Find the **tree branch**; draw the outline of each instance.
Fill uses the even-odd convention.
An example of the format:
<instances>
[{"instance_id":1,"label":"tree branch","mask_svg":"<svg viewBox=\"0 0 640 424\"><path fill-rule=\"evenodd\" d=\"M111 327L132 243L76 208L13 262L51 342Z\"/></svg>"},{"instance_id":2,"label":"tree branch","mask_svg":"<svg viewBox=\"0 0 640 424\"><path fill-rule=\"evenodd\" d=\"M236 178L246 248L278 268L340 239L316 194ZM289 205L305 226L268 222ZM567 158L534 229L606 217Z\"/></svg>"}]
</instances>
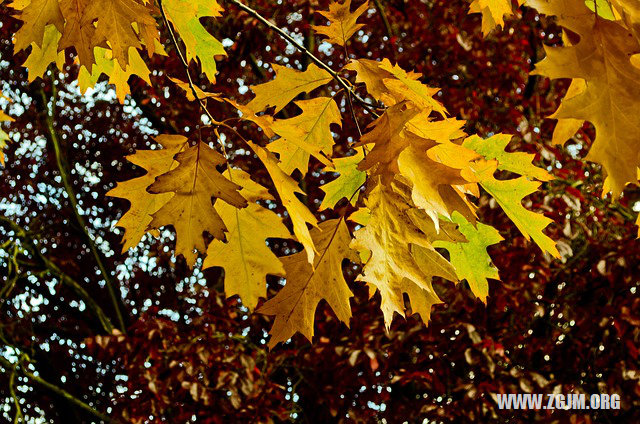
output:
<instances>
[{"instance_id":1,"label":"tree branch","mask_svg":"<svg viewBox=\"0 0 640 424\"><path fill-rule=\"evenodd\" d=\"M71 403L83 410L90 413L101 420L107 423L115 422L106 415L96 410L89 405L78 399L65 390L53 384L30 372L19 364L13 364L8 361L4 357L0 356L0 365L4 368L4 372L14 372L19 370L24 376L64 398Z\"/></svg>"},{"instance_id":2,"label":"tree branch","mask_svg":"<svg viewBox=\"0 0 640 424\"><path fill-rule=\"evenodd\" d=\"M82 286L71 277L65 273L54 263L42 254L38 248L33 243L28 236L26 231L20 226L11 220L3 216L0 216L0 222L8 226L16 235L20 240L23 248L28 252L39 259L50 274L57 276L61 282L69 287L87 304L87 308L93 311L103 328L107 333L111 334L114 328L111 322L102 309Z\"/></svg>"},{"instance_id":3,"label":"tree branch","mask_svg":"<svg viewBox=\"0 0 640 424\"><path fill-rule=\"evenodd\" d=\"M384 7L380 1L381 0L373 0L374 3L376 8L381 16L387 35L390 41L393 38L394 34L391 26L384 10ZM393 51L395 55L395 50L393 50Z\"/></svg>"},{"instance_id":4,"label":"tree branch","mask_svg":"<svg viewBox=\"0 0 640 424\"><path fill-rule=\"evenodd\" d=\"M48 102L44 90L40 89L43 102L43 106L46 110L46 125L51 141L53 145L57 164L65 190L69 199L75 217L86 239L107 287L113 308L116 314L120 329L123 333L127 331L121 309L121 301L116 293L110 276L103 262L99 251L89 233L84 219L80 213L76 196L67 171L63 161L63 157L58 136L54 126L54 113L55 99L52 103L52 107L48 108ZM55 87L54 83L51 87Z\"/></svg>"},{"instance_id":5,"label":"tree branch","mask_svg":"<svg viewBox=\"0 0 640 424\"><path fill-rule=\"evenodd\" d=\"M256 11L238 0L227 0L259 21L278 34L306 56L318 66L326 71L349 93L370 113L376 117L380 116L374 111L373 106L368 103L355 92L351 84L346 80L341 77L326 64L317 57L305 47L296 41L293 37L266 18L261 15Z\"/></svg>"}]
</instances>

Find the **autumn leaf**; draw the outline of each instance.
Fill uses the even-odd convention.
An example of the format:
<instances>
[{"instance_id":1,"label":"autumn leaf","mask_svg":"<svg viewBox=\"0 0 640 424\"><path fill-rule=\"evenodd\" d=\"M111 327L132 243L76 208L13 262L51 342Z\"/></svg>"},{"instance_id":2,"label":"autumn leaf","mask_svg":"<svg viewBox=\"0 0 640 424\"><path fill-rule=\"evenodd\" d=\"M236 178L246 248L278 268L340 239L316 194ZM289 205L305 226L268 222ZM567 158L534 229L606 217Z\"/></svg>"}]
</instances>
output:
<instances>
[{"instance_id":1,"label":"autumn leaf","mask_svg":"<svg viewBox=\"0 0 640 424\"><path fill-rule=\"evenodd\" d=\"M215 166L226 163L224 158L202 141L195 146L190 147L174 156L179 163L176 168L158 177L148 189L149 193L174 193L171 199L155 213L149 226L156 229L171 224L176 232L176 255L182 255L190 267L194 265L197 255L195 251L204 252L206 247L203 233L207 232L219 240L225 240L226 225L213 207L212 198L220 199L237 208L245 208L248 203L238 191L241 187L219 173Z\"/></svg>"},{"instance_id":2,"label":"autumn leaf","mask_svg":"<svg viewBox=\"0 0 640 424\"><path fill-rule=\"evenodd\" d=\"M398 157L402 151L408 147L410 142L405 130L405 125L413 118L419 112L404 102L395 105L387 109L382 115L369 125L370 131L363 135L356 147L370 144L374 145L372 149L358 166L359 170L367 171L371 176L381 176L384 182L388 182L399 172L398 165Z\"/></svg>"},{"instance_id":3,"label":"autumn leaf","mask_svg":"<svg viewBox=\"0 0 640 424\"><path fill-rule=\"evenodd\" d=\"M366 180L366 173L362 171L358 170L358 165L364 157L363 149L359 148L354 155L342 158L333 159L334 169L325 169L325 171L330 170L339 173L338 178L320 187L325 193L325 196L319 208L321 210L334 207L341 199L346 198L354 207L359 197L354 195Z\"/></svg>"},{"instance_id":4,"label":"autumn leaf","mask_svg":"<svg viewBox=\"0 0 640 424\"><path fill-rule=\"evenodd\" d=\"M438 241L434 242L434 246L444 248L449 252L451 262L459 279L467 281L473 293L485 303L489 288L487 278L499 280L498 270L492 264L491 259L487 252L486 248L503 240L498 231L492 227L481 223L474 225L470 223L459 213L455 212L452 215L452 221L458 225L458 230L467 238L464 242Z\"/></svg>"},{"instance_id":5,"label":"autumn leaf","mask_svg":"<svg viewBox=\"0 0 640 424\"><path fill-rule=\"evenodd\" d=\"M482 13L482 31L484 36L486 36L494 29L499 26L504 28L504 16L513 16L514 12L512 6L512 0L474 0L470 6L470 13ZM520 6L525 0L517 0Z\"/></svg>"},{"instance_id":6,"label":"autumn leaf","mask_svg":"<svg viewBox=\"0 0 640 424\"><path fill-rule=\"evenodd\" d=\"M6 142L10 140L9 135L3 130L1 126L3 123L12 122L13 118L8 115L0 108L0 163L3 167L5 163L4 149L6 146ZM0 93L0 99L6 99L1 91Z\"/></svg>"},{"instance_id":7,"label":"autumn leaf","mask_svg":"<svg viewBox=\"0 0 640 424\"><path fill-rule=\"evenodd\" d=\"M356 72L356 83L364 82L369 93L377 100L388 106L393 106L404 101L412 102L416 110L427 116L433 111L438 112L441 116L445 116L447 112L443 105L433 97L440 89L429 87L421 83L418 79L423 75L413 72L407 72L398 65L394 65L386 58L380 61L364 59L353 60L343 68Z\"/></svg>"},{"instance_id":8,"label":"autumn leaf","mask_svg":"<svg viewBox=\"0 0 640 424\"><path fill-rule=\"evenodd\" d=\"M93 17L86 12L92 0L60 0L60 8L65 20L65 25L58 46L58 50L63 50L69 48L74 48L78 56L80 65L84 66L89 70L95 62L94 54L95 40L95 27L93 23Z\"/></svg>"},{"instance_id":9,"label":"autumn leaf","mask_svg":"<svg viewBox=\"0 0 640 424\"><path fill-rule=\"evenodd\" d=\"M187 62L197 59L200 63L203 72L211 82L215 83L217 70L215 56L226 56L222 43L210 34L200 21L201 18L210 17L220 17L223 9L215 0L164 0L162 4L168 19L175 27L185 45Z\"/></svg>"},{"instance_id":10,"label":"autumn leaf","mask_svg":"<svg viewBox=\"0 0 640 424\"><path fill-rule=\"evenodd\" d=\"M388 68L393 66L385 57L382 61L378 61L367 59L352 59L343 69L356 72L356 83L364 83L369 94L379 101L390 107L402 101L404 96L395 95L388 90L384 83L385 80L394 78L393 74L382 67Z\"/></svg>"},{"instance_id":11,"label":"autumn leaf","mask_svg":"<svg viewBox=\"0 0 640 424\"><path fill-rule=\"evenodd\" d=\"M275 106L275 113L280 111L297 96L302 93L307 93L331 81L332 77L326 70L320 68L314 64L309 64L308 68L304 71L300 71L276 64L272 64L275 74L275 78L266 83L250 87L256 95L246 106L255 113L260 112L271 106Z\"/></svg>"},{"instance_id":12,"label":"autumn leaf","mask_svg":"<svg viewBox=\"0 0 640 424\"><path fill-rule=\"evenodd\" d=\"M92 67L92 71L90 74L85 67L81 67L78 76L78 82L80 90L84 93L89 88L94 87L101 75L104 74L109 76L109 83L114 84L116 91L116 96L121 103L124 103L126 97L130 92L130 87L128 81L131 76L135 75L139 77L148 84L151 85L150 72L144 61L136 49L130 49L128 64L124 70L118 65L117 61L111 57L112 52L110 50L96 47L95 52L96 63Z\"/></svg>"},{"instance_id":13,"label":"autumn leaf","mask_svg":"<svg viewBox=\"0 0 640 424\"><path fill-rule=\"evenodd\" d=\"M436 120L429 117L429 110L421 111L407 122L405 130L423 139L433 140L442 143L466 137L463 128L467 121L451 118L447 118Z\"/></svg>"},{"instance_id":14,"label":"autumn leaf","mask_svg":"<svg viewBox=\"0 0 640 424\"><path fill-rule=\"evenodd\" d=\"M172 82L183 91L188 101L196 101L196 96L201 100L205 101L210 98L215 100L219 102L223 101L220 94L216 93L206 92L202 90L202 89L195 85L193 87L188 83L172 77L168 77ZM196 95L194 97L194 90Z\"/></svg>"},{"instance_id":15,"label":"autumn leaf","mask_svg":"<svg viewBox=\"0 0 640 424\"><path fill-rule=\"evenodd\" d=\"M155 19L150 14L149 9L133 0L92 0L85 10L85 22L96 21L96 29L93 35L92 44L97 47L104 41L108 42L112 52L112 56L118 63L124 70L129 63L129 56L130 48L138 49L142 47L138 36L131 25L135 23L147 25L156 25Z\"/></svg>"},{"instance_id":16,"label":"autumn leaf","mask_svg":"<svg viewBox=\"0 0 640 424\"><path fill-rule=\"evenodd\" d=\"M344 46L348 40L357 31L364 25L355 22L368 8L368 2L364 3L353 12L351 12L351 0L345 0L344 3L332 2L329 6L329 11L319 11L320 14L329 20L329 26L320 26L316 25L312 27L316 32L327 37L327 41L332 44Z\"/></svg>"},{"instance_id":17,"label":"autumn leaf","mask_svg":"<svg viewBox=\"0 0 640 424\"><path fill-rule=\"evenodd\" d=\"M389 328L395 312L405 316L403 293L407 293L414 308L419 306L422 320L428 322L431 305L440 302L431 284L432 276L438 276L456 281L455 270L448 261L435 250L427 236L414 225L407 213L412 207L399 195L390 188L377 185L369 194L365 203L371 214L367 225L356 232L351 247L359 251L370 252L370 257L364 266L362 275L358 278L380 291L382 301L381 306L384 316L386 328Z\"/></svg>"},{"instance_id":18,"label":"autumn leaf","mask_svg":"<svg viewBox=\"0 0 640 424\"><path fill-rule=\"evenodd\" d=\"M341 125L341 114L334 100L328 97L320 97L309 100L303 100L294 103L303 111L298 115L292 118L276 120L271 124L271 129L281 138L269 144L267 148L271 151L280 154L280 167L285 173L290 174L296 169L300 170L304 176L307 171L310 154L326 165L331 165L330 158L334 142L330 127L333 124Z\"/></svg>"},{"instance_id":19,"label":"autumn leaf","mask_svg":"<svg viewBox=\"0 0 640 424\"><path fill-rule=\"evenodd\" d=\"M580 36L580 40L574 45L563 47L545 47L548 56L537 65L534 73L552 78L582 78L585 82L585 88L580 94L564 99L553 117L557 119L572 119L592 122L595 128L596 136L586 159L602 164L610 180L609 185L615 198L621 193L627 183L636 182L636 170L640 163L640 139L637 135L640 124L640 116L637 112L640 98L640 70L631 64L629 58L640 50L638 42L627 29L616 22L603 19L589 19L584 17L595 16L581 0L565 0L559 1L531 0L526 3L542 13L558 16L558 24Z\"/></svg>"},{"instance_id":20,"label":"autumn leaf","mask_svg":"<svg viewBox=\"0 0 640 424\"><path fill-rule=\"evenodd\" d=\"M266 298L266 278L267 274L285 277L285 270L281 262L265 243L266 238L291 238L290 234L276 213L255 203L256 200L272 199L267 190L251 180L248 174L238 169L232 169L229 179L243 187L240 193L250 202L246 208L240 209L223 202L217 202L214 207L226 224L228 232L226 236L227 241L214 240L209 244L206 257L203 264L203 269L211 267L220 267L224 269L224 284L227 297L238 294L249 311L254 309L260 297ZM229 176L229 169L225 172Z\"/></svg>"},{"instance_id":21,"label":"autumn leaf","mask_svg":"<svg viewBox=\"0 0 640 424\"><path fill-rule=\"evenodd\" d=\"M306 223L317 226L317 220L309 210L297 197L296 193L304 194L295 181L280 168L278 159L271 153L267 150L249 141L249 145L265 166L271 177L273 183L283 205L286 209L292 221L294 234L299 242L304 246L309 264L314 263L314 259L316 252L312 238Z\"/></svg>"},{"instance_id":22,"label":"autumn leaf","mask_svg":"<svg viewBox=\"0 0 640 424\"><path fill-rule=\"evenodd\" d=\"M583 120L567 118L569 119L559 119L554 130L552 137L552 143L555 144L561 145L565 143L570 139L582 128L584 122ZM585 80L576 78L572 80L570 85L565 95L564 99L567 100L582 93L586 87Z\"/></svg>"},{"instance_id":23,"label":"autumn leaf","mask_svg":"<svg viewBox=\"0 0 640 424\"><path fill-rule=\"evenodd\" d=\"M14 2L11 7L18 8L21 12L18 17L24 23L15 34L14 48L16 52L25 49L33 43L41 47L43 42L46 27L51 24L55 26L59 33L62 33L64 29L64 19L60 7L59 0L30 0L28 4L24 2L20 3Z\"/></svg>"},{"instance_id":24,"label":"autumn leaf","mask_svg":"<svg viewBox=\"0 0 640 424\"><path fill-rule=\"evenodd\" d=\"M611 4L622 18L631 32L632 32L638 41L640 41L640 4L635 0L611 0Z\"/></svg>"},{"instance_id":25,"label":"autumn leaf","mask_svg":"<svg viewBox=\"0 0 640 424\"><path fill-rule=\"evenodd\" d=\"M498 161L498 169L512 172L534 179L542 181L550 181L553 177L547 171L532 164L535 155L522 152L506 152L505 149L512 138L512 135L502 134L497 134L487 138L482 138L476 135L471 136L465 139L463 146L476 152L488 160L494 159Z\"/></svg>"},{"instance_id":26,"label":"autumn leaf","mask_svg":"<svg viewBox=\"0 0 640 424\"><path fill-rule=\"evenodd\" d=\"M129 180L118 183L116 187L110 190L105 195L129 200L130 205L129 209L115 225L124 229L122 253L138 244L147 231L155 213L171 199L172 193L153 194L147 191L147 187L153 184L157 177L170 171L178 164L173 157L188 146L188 138L181 136L161 135L154 138L163 148L155 150L139 150L127 157L128 161L147 171L145 175Z\"/></svg>"},{"instance_id":27,"label":"autumn leaf","mask_svg":"<svg viewBox=\"0 0 640 424\"><path fill-rule=\"evenodd\" d=\"M424 110L433 111L437 112L444 117L447 113L445 107L433 97L440 89L427 86L418 80L423 74L412 72L407 72L398 65L393 65L387 61L380 64L380 68L392 74L394 78L387 78L383 80L384 84L394 97L400 98L414 103L418 107Z\"/></svg>"},{"instance_id":28,"label":"autumn leaf","mask_svg":"<svg viewBox=\"0 0 640 424\"><path fill-rule=\"evenodd\" d=\"M262 131L264 131L265 135L270 139L277 135L273 132L272 126L274 119L271 115L265 114L259 115L257 114L246 106L239 103L231 99L223 98L223 100L230 104L237 109L240 114L240 119L253 123L259 126Z\"/></svg>"},{"instance_id":29,"label":"autumn leaf","mask_svg":"<svg viewBox=\"0 0 640 424\"><path fill-rule=\"evenodd\" d=\"M298 331L311 341L313 336L315 312L319 302L324 299L333 310L340 321L348 325L351 314L349 300L353 295L344 278L342 270L342 261L348 259L357 262L359 258L349 246L351 236L343 219L334 219L320 223L318 227L311 230L312 239L319 253L314 259L312 267L303 251L289 256L281 257L287 277L284 287L272 298L267 301L258 311L263 314L276 316L270 332L271 338L268 345L272 348L279 343L288 340Z\"/></svg>"},{"instance_id":30,"label":"autumn leaf","mask_svg":"<svg viewBox=\"0 0 640 424\"><path fill-rule=\"evenodd\" d=\"M38 77L42 77L51 63L55 63L60 70L64 63L64 52L58 52L58 45L61 35L54 25L48 25L45 30L43 41L41 47L32 42L32 50L22 66L28 68L28 79L30 83Z\"/></svg>"},{"instance_id":31,"label":"autumn leaf","mask_svg":"<svg viewBox=\"0 0 640 424\"><path fill-rule=\"evenodd\" d=\"M429 151L412 144L400 154L398 160L400 173L410 183L413 203L418 207L424 210L432 219L437 229L439 224L439 215L449 218L451 213L460 203L449 203L449 197L441 195L441 186L463 185L469 182L462 175L460 168L467 164L463 164L457 169L438 162L431 159L427 153Z\"/></svg>"}]
</instances>

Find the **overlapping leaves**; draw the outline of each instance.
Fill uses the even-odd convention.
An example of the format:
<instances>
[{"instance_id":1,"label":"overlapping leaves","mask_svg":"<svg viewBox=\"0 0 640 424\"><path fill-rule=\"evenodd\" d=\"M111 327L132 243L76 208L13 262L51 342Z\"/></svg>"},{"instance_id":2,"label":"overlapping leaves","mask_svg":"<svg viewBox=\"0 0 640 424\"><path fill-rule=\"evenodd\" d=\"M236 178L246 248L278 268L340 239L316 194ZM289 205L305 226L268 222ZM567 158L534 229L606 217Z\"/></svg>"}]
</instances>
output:
<instances>
[{"instance_id":1,"label":"overlapping leaves","mask_svg":"<svg viewBox=\"0 0 640 424\"><path fill-rule=\"evenodd\" d=\"M208 98L237 107L243 119L262 128L265 139L248 141L226 123L213 122L215 140L191 140L181 136L163 135L155 138L162 148L136 151L128 160L146 170L145 175L120 183L107 194L129 200L130 208L117 224L124 229L124 250L136 245L144 235L168 227L175 231L175 253L193 267L204 256L202 267L222 268L227 296L238 295L248 309L275 316L271 345L285 341L298 332L311 339L316 308L323 299L343 323L349 324L351 291L341 269L348 261L363 266L358 279L380 294L381 308L388 328L395 315L418 314L427 323L433 305L440 302L432 283L434 276L454 281L467 280L473 292L484 301L488 295L487 279L499 277L485 249L502 239L494 229L477 221L475 201L483 188L500 205L522 233L551 255L559 256L553 241L542 232L551 220L526 209L521 202L551 176L533 165L531 155L505 151L511 136L499 135L486 139L464 134L464 122L451 117L436 96L440 89L423 83L423 76L385 60L356 59L334 73L310 63L304 70L273 64L274 79L251 88L255 96L245 105L172 78L187 94L187 100L203 101ZM200 18L221 16L223 9L214 1L165 0L161 3L142 1L33 0L14 4L25 24L16 37L16 49L32 48L27 64L30 80L44 73L49 64L60 60L62 49L75 48L80 69L79 85L86 90L103 74L108 74L122 100L128 92L127 78L136 73L150 83L148 70L138 51L144 47L149 54L162 53L155 17L159 7L170 28L184 44L186 65L195 60L210 81L215 82L217 57L225 54L221 44L203 26ZM368 9L365 2L354 9L348 0L322 13L330 22L314 28L331 43L342 46L363 26L356 21ZM219 133L238 138L258 158L269 177L269 189L253 180L248 170L236 168ZM372 117L359 141L334 138L343 125L344 107L356 98ZM326 194L320 206L307 204L302 183L312 164L321 163L327 182L319 187ZM500 26L508 7L497 0L477 0L473 5ZM290 256L276 257L269 247L270 239L293 239L298 243ZM260 298L266 298L268 275L285 278L285 286L260 307ZM358 92L367 92L365 101L355 95L354 85L365 83ZM513 179L498 178L498 170L519 175ZM335 79L343 86L339 93L327 86ZM355 82L341 80L349 73Z\"/></svg>"}]
</instances>

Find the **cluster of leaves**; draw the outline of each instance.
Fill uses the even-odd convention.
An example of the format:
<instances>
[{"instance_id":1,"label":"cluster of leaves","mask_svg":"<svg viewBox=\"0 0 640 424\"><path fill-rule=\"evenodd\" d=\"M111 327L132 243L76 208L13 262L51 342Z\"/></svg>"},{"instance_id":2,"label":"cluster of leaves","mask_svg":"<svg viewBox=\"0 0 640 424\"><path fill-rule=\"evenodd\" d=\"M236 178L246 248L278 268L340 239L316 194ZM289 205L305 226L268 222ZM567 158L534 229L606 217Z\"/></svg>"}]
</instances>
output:
<instances>
[{"instance_id":1,"label":"cluster of leaves","mask_svg":"<svg viewBox=\"0 0 640 424\"><path fill-rule=\"evenodd\" d=\"M472 289L481 297L485 297L488 289L486 279L497 276L484 249L489 243L500 241L496 231L476 220L467 193L479 198L479 186L485 190L517 225L552 251L553 243L541 234L546 222L534 229L527 227L532 221L520 202L523 195L516 190L535 190L538 182L550 179L547 173L530 165L531 157L504 152L509 136L467 137L462 131L463 122L444 117L444 108L432 98L436 91L414 80L418 76L382 60L373 64L372 76L357 68L367 66L367 59L358 59L343 68L365 84L370 101L358 115L360 120L374 121L355 143L331 133L330 125L357 126L350 118L349 102L359 105L353 84L341 77L353 91L326 85L336 78L326 70L309 65L305 73L274 65L277 74L273 84L284 76L281 83L263 92L262 103L254 103L260 96L260 86L255 87L256 97L245 106L229 98L225 99L176 80L193 100L212 103L214 112L223 100L241 111L241 118L263 129L249 132L257 144L245 142L226 121L208 120L221 134L220 154L201 139L191 141L179 136L158 136L162 149L140 150L129 158L148 172L144 175L121 184L110 194L130 199L131 207L121 222L125 230L125 248L135 246L147 231L171 224L177 231L176 251L192 263L198 263L196 252L207 253L203 267L225 267L224 283L226 295L240 294L244 305L258 305L258 297L266 297L265 275L289 276L285 285L261 310L275 315L272 343L277 342L278 334L285 340L298 329L310 336L313 326L313 314L320 299L326 297L339 319L347 320L351 314L349 303L350 291L340 270L344 258L365 264L362 279L373 289L379 289L387 322L376 330L374 339L348 349L336 349L337 358L326 354L331 363L366 363L372 373L388 360L380 353L389 349L383 329L390 326L390 314L409 310L402 297L405 291L411 300L411 310L426 318L439 295L456 312L456 307L441 292L438 296L431 286L431 275L441 275L452 280L467 279ZM163 320L159 319L148 326L139 325L127 336L117 336L102 344L112 357L130 358L123 367L131 379L145 368L145 349L157 344L162 355L181 355L165 349L172 344L197 351L199 342L181 336L190 326L166 332L169 344L151 336ZM187 396L188 388L176 389L179 376L157 392L165 394L175 391L204 406L206 396L199 395L204 390L217 399L223 398L213 382L224 368L200 358L185 361L203 365L195 374L214 376ZM315 87L332 97L308 98L287 106L299 93L287 100L280 97L292 87L291 79L306 78L310 68L316 72ZM306 183L318 165L341 174L334 182L322 186L321 201L307 201L293 193L312 190ZM232 138L238 144L255 152L270 178L237 157L226 157L221 144ZM146 403L118 401L129 408L128 416L144 417L146 413L171 415L172 411L160 410L173 400L153 399L149 410ZM292 250L278 248L288 243L274 240L290 237L288 220L305 251L286 256ZM390 240L383 247L403 249L391 258L401 267L389 266L389 259L375 261L381 240ZM207 340L221 336L202 329L220 310L198 322L193 322L195 336ZM153 358L154 372L160 378L176 369L160 355ZM494 359L502 357L501 348L480 339L468 328L473 344L481 343ZM466 203L450 205L451 197L444 193L464 189ZM499 262L511 283L517 280L512 264L501 258ZM332 397L330 412L334 416L351 408ZM232 392L248 396L240 411L255 400L252 390L236 387ZM399 381L401 386L415 383L412 379L431 377L407 374ZM323 131L310 131L307 118L321 123ZM359 319L359 325L375 325L375 312L368 311L369 322ZM321 338L316 354L333 349ZM505 173L495 174L496 169L521 175L517 178L504 179ZM422 326L411 319L407 332L411 334ZM341 328L334 323L322 330L327 335ZM320 109L336 105L337 117ZM134 346L144 350L139 358L129 353ZM241 366L251 370L251 360L239 359ZM143 390L148 381L138 387L132 380L131 391ZM222 240L203 237L203 229L212 236L221 235ZM352 222L358 225L353 243L351 237ZM314 354L299 362L307 368ZM252 254L242 256L240 246L246 246ZM225 406L225 414L231 414L237 405ZM171 14L168 2L163 2L168 20ZM367 295L360 292L359 303L366 304ZM633 323L633 315L626 314L622 321ZM233 343L225 345L234 351L243 350ZM177 24L171 19L186 46L186 41ZM262 114L263 110L274 106L274 113ZM341 90L345 100L338 102L337 91ZM103 42L102 48L109 49L113 41ZM238 378L242 386L247 377L242 373ZM282 393L271 392L276 403ZM499 194L514 189L506 199ZM447 249L450 259L446 260L441 249ZM446 134L430 135L437 128ZM290 302L291 295L305 301ZM506 304L502 303L489 306L500 309ZM433 391L445 391L435 383ZM331 314L322 309L329 323ZM509 181L518 181L518 185L508 186ZM308 231L307 223L318 226ZM593 12L589 13L596 21L600 18ZM415 134L416 129L424 128L422 134ZM350 282L355 275L347 270ZM330 20L334 5L326 15ZM296 284L294 275L304 280ZM479 204L488 199L483 193ZM224 379L229 388L236 385ZM269 238L269 248L262 242ZM283 226L281 216L288 217ZM279 110L277 102L285 102ZM221 198L212 203L210 197ZM414 286L423 291L416 294Z\"/></svg>"},{"instance_id":2,"label":"cluster of leaves","mask_svg":"<svg viewBox=\"0 0 640 424\"><path fill-rule=\"evenodd\" d=\"M183 136L157 136L161 149L137 152L128 159L147 171L145 175L123 183L107 194L129 200L132 206L118 224L125 229L124 248L135 247L145 233L170 225L176 230L176 255L182 255L189 266L194 266L198 253L207 253L202 267L223 267L227 295L238 295L251 311L266 294L266 275L286 277L286 286L259 310L275 317L271 346L300 332L312 338L314 312L320 300L326 300L341 320L348 324L351 314L349 300L352 294L342 274L342 260L365 264L359 279L381 294L385 321L388 328L395 314L418 313L427 323L432 305L441 302L430 283L434 276L456 281L466 279L476 295L484 301L488 294L487 278L499 278L485 248L502 240L497 231L476 221L476 207L468 196L480 197L480 186L492 196L527 238L532 238L545 251L559 258L555 244L541 231L552 221L523 207L521 202L551 176L531 164L532 155L504 151L511 137L499 134L489 138L469 137L461 130L466 122L452 118L434 95L440 90L420 83L421 74L407 71L387 60L354 59L338 71L311 63L304 72L273 64L276 76L272 81L252 87L255 97L246 105L196 88L188 75L189 83L175 82L203 107L219 137L222 154L202 140L191 142ZM31 1L19 16L26 23L16 35L16 49L35 46L26 62L46 63L45 40L53 53L74 45L81 68L78 79L95 82L100 74L108 73L112 82L125 82L140 57L133 53L144 44L150 55L156 51L157 37L151 3L145 8L133 1L126 9L112 4L98 15L99 1L63 16L68 7L55 1L36 19L30 16L43 5ZM292 238L279 215L260 204L275 201L266 188L251 180L251 175L232 165L219 131L230 130L229 136L242 136L225 121L216 121L207 110L207 100L232 103L240 112L241 118L257 124L270 141L265 148L245 139L245 144L257 155L270 175L274 189L291 222L295 238L305 251L278 259L264 243L269 238ZM213 80L215 73L214 55L224 53L218 41L205 40L197 23L202 16L218 16L222 10L215 1L185 9L181 2L157 3L167 25L171 25L185 42L185 66L191 58L199 58L202 72ZM345 198L358 209L351 215L320 222L298 196L306 194L291 175L296 172L305 177L311 156L341 176L322 187L326 195L319 209L333 208ZM322 12L330 25L313 27L333 45L346 48L349 40L361 27L356 20L368 7L366 3L352 12L350 0ZM334 147L331 125L341 126L343 118L334 98L343 93L352 112L356 99L375 118L358 141ZM338 91L294 102L301 112L294 117L280 118L276 115L301 94L315 92L335 80L342 86ZM356 84L365 83L368 101L356 94L354 84L338 74L348 71L356 73ZM497 170L516 173L521 177L502 181L494 178ZM110 73L90 53L111 58ZM345 220L359 224L353 240ZM76 46L68 40L72 34L89 42ZM106 42L112 53L97 49ZM448 250L449 261L436 248ZM409 296L410 310L405 304L403 295ZM215 238L209 244L205 232Z\"/></svg>"}]
</instances>

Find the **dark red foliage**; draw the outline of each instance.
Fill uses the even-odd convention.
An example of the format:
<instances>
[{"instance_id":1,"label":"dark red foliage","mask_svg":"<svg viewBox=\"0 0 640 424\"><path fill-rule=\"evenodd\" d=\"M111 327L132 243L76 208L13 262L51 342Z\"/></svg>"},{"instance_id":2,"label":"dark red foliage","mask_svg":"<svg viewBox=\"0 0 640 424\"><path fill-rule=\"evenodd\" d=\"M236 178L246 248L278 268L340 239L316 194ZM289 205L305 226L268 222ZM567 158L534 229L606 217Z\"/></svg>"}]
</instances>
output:
<instances>
[{"instance_id":1,"label":"dark red foliage","mask_svg":"<svg viewBox=\"0 0 640 424\"><path fill-rule=\"evenodd\" d=\"M0 263L3 283L18 275L10 296L0 304L0 340L4 357L26 352L40 376L115 419L131 422L371 422L602 422L631 423L640 421L640 252L632 207L640 197L637 189L629 189L619 204L601 198L602 175L598 167L582 161L594 132L587 125L567 148L549 145L554 122L544 119L556 109L567 83L527 76L534 63L543 57L542 45L560 42L559 28L529 10L484 40L480 32L480 16L467 14L468 3L461 0L391 0L382 2L393 33L387 34L379 9L372 7L364 19L367 41L355 40L348 49L351 57L392 58L405 68L424 73L423 82L442 88L441 99L453 116L468 120L467 132L485 135L500 132L516 134L511 149L532 152L557 178L528 200L528 208L544 212L555 221L548 234L560 243L563 259L551 261L521 235L494 203L482 198L481 218L501 231L505 241L490 251L503 281L492 283L486 306L472 296L467 286L439 282L436 287L445 303L436 307L428 326L416 318L398 319L386 333L377 296L367 300L367 289L353 281L354 269L345 269L356 295L350 329L339 323L324 304L316 313L316 337L312 343L299 336L269 352L265 346L270 319L250 314L234 299L224 300L219 271L192 272L180 261L171 261L172 238L147 239L130 252L120 253L118 232L110 228L129 205L104 195L117 182L140 174L123 156L152 145L151 135L167 132L213 138L210 128L199 128L200 112L168 80L167 76L185 78L175 53L151 63L153 87L135 79L132 98L122 106L102 87L93 96L81 97L72 83L77 71L70 58L63 72L29 84L21 64L26 54L13 55L11 37L18 25L5 6L0 6L0 89L12 99L14 141L9 145L0 185L2 213L26 229L42 255L83 286L111 318L115 316L92 254L63 189L44 115L55 95L55 126L83 213L113 279L120 285L128 333L106 335L83 302L33 255L21 255L17 270L11 271L3 249ZM232 40L215 87L205 87L245 102L252 96L244 87L271 79L270 63L305 65L308 60L299 53L285 54L287 43L230 4L224 18L210 28L219 38ZM623 407L618 411L499 411L492 393L618 393ZM304 35L306 45L336 69L347 61L342 50L318 49L319 40L309 36L310 21L329 1L291 0L275 6L273 1L255 0L250 5L291 32ZM19 378L16 384L24 415L59 423L92 422L93 417L41 385ZM9 369L0 378L0 415L11 421L15 412L8 379ZM307 176L310 205L318 205L322 195L317 182L329 177L319 172ZM336 143L358 137L354 122L346 118ZM232 162L246 169L260 168L255 158L238 154ZM261 140L254 127L242 124L238 128L248 139ZM0 226L0 244L17 237L4 224ZM211 112L222 119L235 112L216 106ZM358 119L365 125L372 117L357 109ZM270 280L271 296L280 285Z\"/></svg>"}]
</instances>

